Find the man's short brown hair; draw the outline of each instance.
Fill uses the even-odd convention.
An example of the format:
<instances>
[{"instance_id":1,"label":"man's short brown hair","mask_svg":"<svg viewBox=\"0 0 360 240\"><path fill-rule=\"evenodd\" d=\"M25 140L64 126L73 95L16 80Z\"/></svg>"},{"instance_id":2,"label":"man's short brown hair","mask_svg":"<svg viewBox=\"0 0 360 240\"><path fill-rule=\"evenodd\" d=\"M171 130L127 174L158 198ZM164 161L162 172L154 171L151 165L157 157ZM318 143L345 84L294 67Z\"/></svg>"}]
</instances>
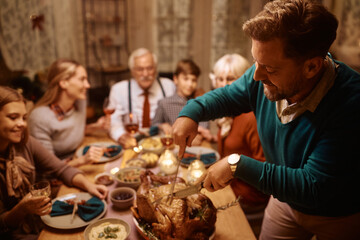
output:
<instances>
[{"instance_id":1,"label":"man's short brown hair","mask_svg":"<svg viewBox=\"0 0 360 240\"><path fill-rule=\"evenodd\" d=\"M325 57L331 45L336 37L336 31L338 26L338 22L335 16L331 13L321 4L315 1L307 0L276 0L265 4L264 9L253 18L244 23L243 28L244 32L253 39L259 41L269 41L278 38L284 42L284 53L286 57L293 58L307 59L317 56Z\"/></svg>"}]
</instances>

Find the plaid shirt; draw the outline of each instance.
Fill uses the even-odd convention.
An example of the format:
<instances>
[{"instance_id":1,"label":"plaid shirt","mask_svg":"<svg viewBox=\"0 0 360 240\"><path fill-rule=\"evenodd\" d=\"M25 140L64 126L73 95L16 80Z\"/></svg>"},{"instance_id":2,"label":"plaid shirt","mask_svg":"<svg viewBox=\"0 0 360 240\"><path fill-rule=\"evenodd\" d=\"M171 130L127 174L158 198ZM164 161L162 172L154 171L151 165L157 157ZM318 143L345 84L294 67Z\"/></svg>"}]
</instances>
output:
<instances>
[{"instance_id":1,"label":"plaid shirt","mask_svg":"<svg viewBox=\"0 0 360 240\"><path fill-rule=\"evenodd\" d=\"M55 115L59 121L62 121L64 118L65 114L63 110L61 109L59 105L55 104L51 104L50 107L50 108L55 114Z\"/></svg>"},{"instance_id":2,"label":"plaid shirt","mask_svg":"<svg viewBox=\"0 0 360 240\"><path fill-rule=\"evenodd\" d=\"M186 104L188 100L188 99L182 97L175 93L173 96L164 98L158 102L158 107L157 107L154 119L152 121L152 125L154 126L163 123L169 123L170 125L174 125L173 124L177 118L179 113ZM204 127L205 128L209 128L209 122L205 121L207 122L200 122L200 126Z\"/></svg>"}]
</instances>

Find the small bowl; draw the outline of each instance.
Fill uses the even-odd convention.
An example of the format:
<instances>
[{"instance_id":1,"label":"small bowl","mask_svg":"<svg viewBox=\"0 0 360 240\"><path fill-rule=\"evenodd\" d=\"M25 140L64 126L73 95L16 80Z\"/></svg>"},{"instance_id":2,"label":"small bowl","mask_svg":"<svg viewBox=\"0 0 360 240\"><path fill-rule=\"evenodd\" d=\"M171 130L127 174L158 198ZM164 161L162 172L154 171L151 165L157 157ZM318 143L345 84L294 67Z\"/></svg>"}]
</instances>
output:
<instances>
[{"instance_id":1,"label":"small bowl","mask_svg":"<svg viewBox=\"0 0 360 240\"><path fill-rule=\"evenodd\" d=\"M124 238L122 239L127 239L130 234L131 230L131 228L129 224L125 221L121 219L117 218L104 218L92 223L87 226L84 232L84 238L85 240L89 240L91 239L90 235L92 230L97 227L98 227L103 224L104 224L104 226L102 228L101 226L99 230L100 232L105 226L106 228L105 223L120 225L121 225L125 227L124 234ZM94 235L97 237L99 233L98 233Z\"/></svg>"},{"instance_id":2,"label":"small bowl","mask_svg":"<svg viewBox=\"0 0 360 240\"><path fill-rule=\"evenodd\" d=\"M95 176L95 183L98 184L107 185L111 185L114 181L113 176L112 178L111 174L107 173L101 173Z\"/></svg>"},{"instance_id":3,"label":"small bowl","mask_svg":"<svg viewBox=\"0 0 360 240\"><path fill-rule=\"evenodd\" d=\"M141 172L145 171L145 168L137 167L126 167L128 168L123 168L116 172L113 177L117 181L117 185L121 187L130 187L136 189L140 186L141 182L140 177Z\"/></svg>"},{"instance_id":4,"label":"small bowl","mask_svg":"<svg viewBox=\"0 0 360 240\"><path fill-rule=\"evenodd\" d=\"M147 164L146 160L145 160L141 158L132 158L134 159L129 159L126 163L125 167L139 167L144 168L148 165Z\"/></svg>"},{"instance_id":5,"label":"small bowl","mask_svg":"<svg viewBox=\"0 0 360 240\"><path fill-rule=\"evenodd\" d=\"M147 137L149 138L142 139L139 143L140 146L142 146L144 152L152 152L158 154L158 155L162 153L164 149L164 147L162 143L161 142L160 137Z\"/></svg>"},{"instance_id":6,"label":"small bowl","mask_svg":"<svg viewBox=\"0 0 360 240\"><path fill-rule=\"evenodd\" d=\"M156 153L150 152L143 152L145 153L141 154L140 158L146 161L146 167L149 168L155 167L157 165L159 158L159 157Z\"/></svg>"},{"instance_id":7,"label":"small bowl","mask_svg":"<svg viewBox=\"0 0 360 240\"><path fill-rule=\"evenodd\" d=\"M117 188L116 188L110 192L110 197L111 201L116 208L121 209L126 209L130 208L133 204L135 199L136 193L136 192L133 188L125 187L119 187Z\"/></svg>"}]
</instances>

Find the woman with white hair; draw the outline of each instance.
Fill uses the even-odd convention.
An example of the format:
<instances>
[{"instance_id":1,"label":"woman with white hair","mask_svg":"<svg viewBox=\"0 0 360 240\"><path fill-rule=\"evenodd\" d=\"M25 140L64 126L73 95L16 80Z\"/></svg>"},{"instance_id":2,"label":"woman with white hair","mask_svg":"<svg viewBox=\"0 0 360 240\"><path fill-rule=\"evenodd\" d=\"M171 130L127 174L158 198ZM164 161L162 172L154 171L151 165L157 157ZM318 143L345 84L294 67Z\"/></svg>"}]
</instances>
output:
<instances>
[{"instance_id":1,"label":"woman with white hair","mask_svg":"<svg viewBox=\"0 0 360 240\"><path fill-rule=\"evenodd\" d=\"M239 115L234 118L230 117L226 117L222 118L217 121L219 127L218 136L218 150L222 158L234 153L243 154L263 162L265 161L264 154L261 145L257 130L257 126L255 116L253 112L250 112ZM250 66L249 62L245 58L238 54L226 54L217 61L214 66L213 71L210 76L214 88L219 88L231 84L236 80L240 78ZM231 186L236 196L241 195L241 205L245 213L252 211L259 208L264 208L268 200L268 196L262 193L244 182L237 179L233 179Z\"/></svg>"}]
</instances>

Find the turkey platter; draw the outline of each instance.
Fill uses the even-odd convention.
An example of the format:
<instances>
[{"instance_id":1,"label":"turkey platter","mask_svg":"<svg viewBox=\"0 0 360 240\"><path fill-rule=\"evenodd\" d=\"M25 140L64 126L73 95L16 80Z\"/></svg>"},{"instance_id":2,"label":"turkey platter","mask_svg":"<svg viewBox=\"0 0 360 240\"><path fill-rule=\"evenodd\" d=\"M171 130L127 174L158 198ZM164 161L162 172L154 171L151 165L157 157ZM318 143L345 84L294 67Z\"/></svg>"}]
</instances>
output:
<instances>
[{"instance_id":1,"label":"turkey platter","mask_svg":"<svg viewBox=\"0 0 360 240\"><path fill-rule=\"evenodd\" d=\"M215 229L216 215L216 210L209 198L203 194L194 194L185 198L174 198L171 205L166 196L170 193L171 183L174 178L173 176L157 176L147 169L141 176L141 184L137 191L136 206L131 209L140 226L150 238L157 238L163 240L183 240L208 239L213 233ZM177 178L174 190L175 192L188 187L182 178ZM162 197L164 198L158 203L154 203L154 201Z\"/></svg>"}]
</instances>

